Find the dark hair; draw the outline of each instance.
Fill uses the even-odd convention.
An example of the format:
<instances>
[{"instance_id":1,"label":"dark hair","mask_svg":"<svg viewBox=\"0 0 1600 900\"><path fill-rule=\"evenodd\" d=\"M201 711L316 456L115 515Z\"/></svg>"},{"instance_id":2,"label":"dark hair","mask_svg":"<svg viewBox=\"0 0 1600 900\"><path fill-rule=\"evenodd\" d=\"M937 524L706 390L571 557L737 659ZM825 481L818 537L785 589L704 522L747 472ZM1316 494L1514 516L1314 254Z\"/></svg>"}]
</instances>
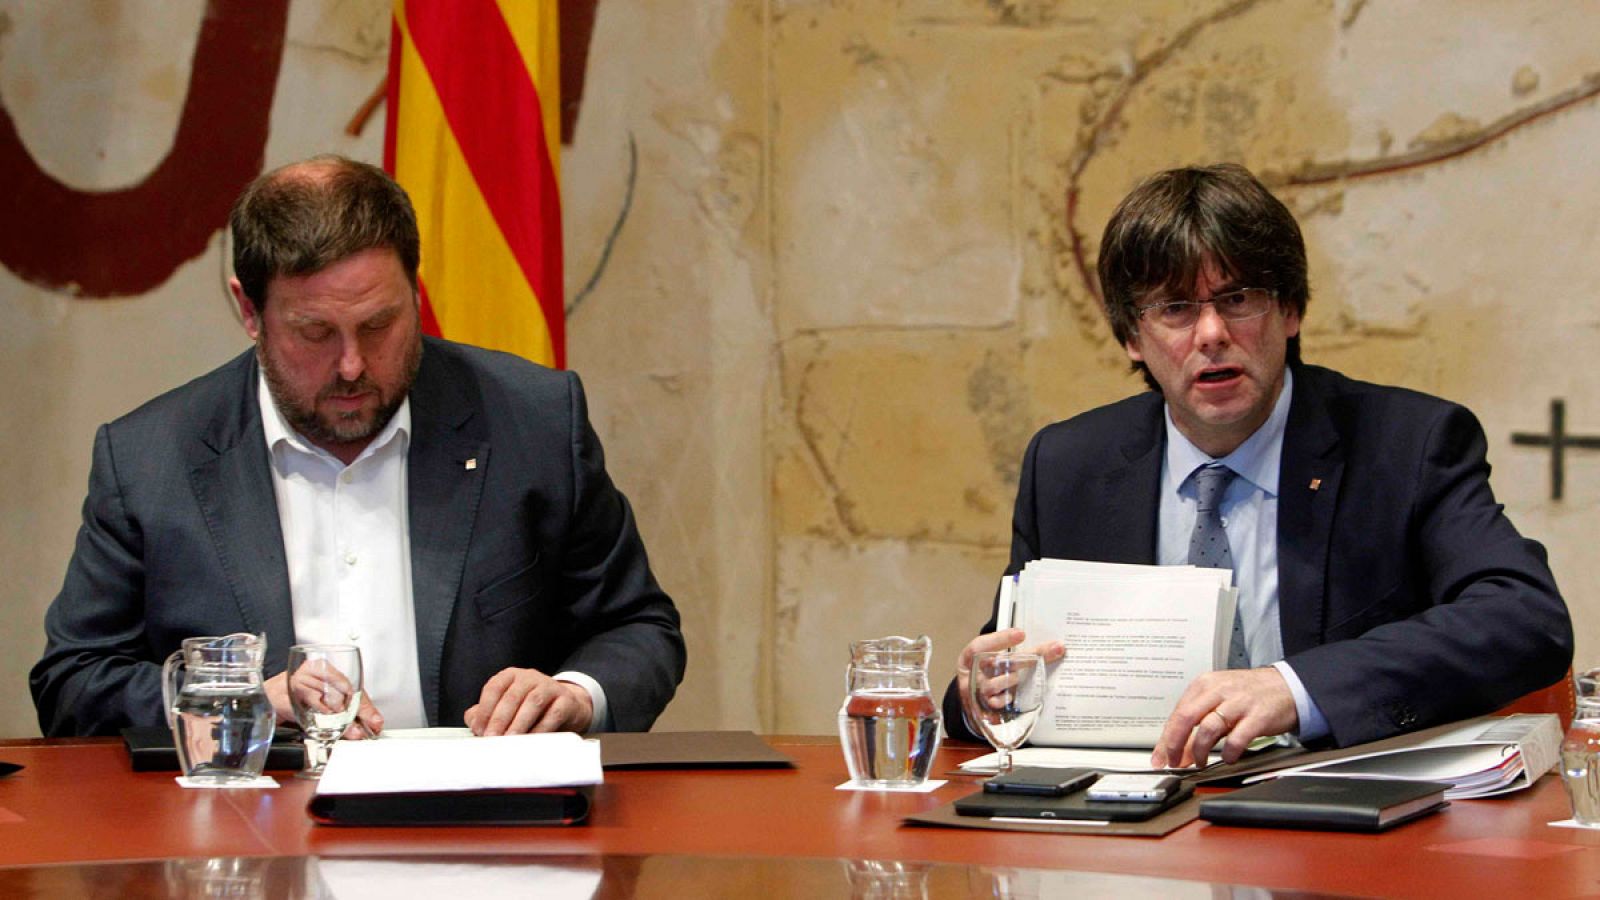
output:
<instances>
[{"instance_id":1,"label":"dark hair","mask_svg":"<svg viewBox=\"0 0 1600 900\"><path fill-rule=\"evenodd\" d=\"M267 285L273 277L315 273L356 253L373 248L389 248L396 252L412 288L416 289L419 258L419 237L414 210L404 190L379 167L329 154L262 173L241 193L230 213L234 269L243 291L260 312L265 306Z\"/></svg>"},{"instance_id":2,"label":"dark hair","mask_svg":"<svg viewBox=\"0 0 1600 900\"><path fill-rule=\"evenodd\" d=\"M1208 262L1224 277L1244 286L1273 289L1281 306L1303 316L1309 296L1306 255L1301 231L1289 210L1245 168L1231 163L1202 167L1187 167L1161 172L1144 181L1120 203L1105 228L1098 260L1098 273L1107 317L1117 341L1125 346L1138 332L1138 306L1146 296L1158 291L1174 298L1189 296ZM1286 358L1291 365L1300 362L1299 336L1288 339ZM1152 389L1160 389L1142 362L1133 364Z\"/></svg>"}]
</instances>

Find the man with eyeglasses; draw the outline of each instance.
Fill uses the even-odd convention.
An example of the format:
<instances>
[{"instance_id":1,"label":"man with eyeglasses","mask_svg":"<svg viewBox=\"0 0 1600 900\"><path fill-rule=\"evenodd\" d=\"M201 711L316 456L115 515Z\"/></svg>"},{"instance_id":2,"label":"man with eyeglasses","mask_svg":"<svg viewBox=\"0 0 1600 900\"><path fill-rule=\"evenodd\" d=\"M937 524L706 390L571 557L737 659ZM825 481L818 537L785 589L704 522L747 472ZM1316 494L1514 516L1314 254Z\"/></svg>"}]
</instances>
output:
<instances>
[{"instance_id":1,"label":"man with eyeglasses","mask_svg":"<svg viewBox=\"0 0 1600 900\"><path fill-rule=\"evenodd\" d=\"M1039 557L1135 563L1219 565L1234 569L1240 610L1230 669L1206 673L1187 687L1152 754L1152 766L1188 765L1218 747L1230 763L1258 736L1290 733L1305 741L1345 746L1484 713L1564 677L1572 658L1572 625L1540 544L1519 535L1491 494L1483 428L1466 408L1409 390L1364 383L1300 361L1298 336L1309 296L1304 242L1291 212L1242 166L1222 165L1164 171L1141 184L1116 209L1102 239L1098 268L1110 328L1152 391L1046 427L1034 437L1023 459L1008 575ZM975 739L963 710L972 653L1021 645L1028 639L1018 628L995 632L995 616L962 652L944 707L951 735ZM1066 652L1058 640L1034 647L1053 662Z\"/></svg>"}]
</instances>

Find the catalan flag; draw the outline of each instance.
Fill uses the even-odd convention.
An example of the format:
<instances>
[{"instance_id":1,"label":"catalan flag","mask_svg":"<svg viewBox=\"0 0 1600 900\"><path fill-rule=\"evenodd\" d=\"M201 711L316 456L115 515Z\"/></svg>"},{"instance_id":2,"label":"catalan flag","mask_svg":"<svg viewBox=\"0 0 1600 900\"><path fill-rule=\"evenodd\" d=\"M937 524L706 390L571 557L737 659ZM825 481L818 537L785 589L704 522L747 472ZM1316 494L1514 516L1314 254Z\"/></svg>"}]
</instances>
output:
<instances>
[{"instance_id":1,"label":"catalan flag","mask_svg":"<svg viewBox=\"0 0 1600 900\"><path fill-rule=\"evenodd\" d=\"M557 0L395 0L384 153L386 167L411 196L419 219L424 329L448 339L509 351L557 368L565 365L559 170L560 122Z\"/></svg>"}]
</instances>

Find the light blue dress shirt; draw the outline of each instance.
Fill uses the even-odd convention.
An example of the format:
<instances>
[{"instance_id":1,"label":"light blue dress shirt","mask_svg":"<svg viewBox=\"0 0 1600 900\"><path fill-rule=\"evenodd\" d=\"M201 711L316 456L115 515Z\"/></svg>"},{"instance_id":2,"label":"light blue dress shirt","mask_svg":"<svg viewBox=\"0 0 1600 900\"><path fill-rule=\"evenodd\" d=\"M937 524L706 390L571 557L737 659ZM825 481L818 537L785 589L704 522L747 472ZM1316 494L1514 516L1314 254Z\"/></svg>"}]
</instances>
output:
<instances>
[{"instance_id":1,"label":"light blue dress shirt","mask_svg":"<svg viewBox=\"0 0 1600 900\"><path fill-rule=\"evenodd\" d=\"M1326 720L1291 667L1284 660L1280 625L1277 544L1278 489L1283 440L1293 389L1293 373L1286 368L1283 388L1266 422L1229 455L1215 460L1191 443L1175 426L1168 406L1165 412L1167 446L1162 466L1158 526L1157 563L1164 565L1187 564L1190 539L1197 516L1197 496L1190 474L1206 464L1219 463L1237 474L1223 496L1220 509L1234 565L1234 579L1239 591L1238 604L1250 663L1255 666L1270 664L1280 672L1292 692L1299 720L1298 737L1304 741L1325 736L1329 731Z\"/></svg>"}]
</instances>

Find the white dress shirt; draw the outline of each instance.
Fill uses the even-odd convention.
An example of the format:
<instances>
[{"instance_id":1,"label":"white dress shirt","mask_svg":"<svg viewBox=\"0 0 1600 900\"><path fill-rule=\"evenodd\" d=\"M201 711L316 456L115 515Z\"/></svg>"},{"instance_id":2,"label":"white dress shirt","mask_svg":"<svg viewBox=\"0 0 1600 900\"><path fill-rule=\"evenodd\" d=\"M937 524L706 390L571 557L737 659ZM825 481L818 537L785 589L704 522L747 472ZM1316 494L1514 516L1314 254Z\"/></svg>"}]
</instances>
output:
<instances>
[{"instance_id":1,"label":"white dress shirt","mask_svg":"<svg viewBox=\"0 0 1600 900\"><path fill-rule=\"evenodd\" d=\"M1237 474L1223 495L1219 512L1228 538L1239 595L1238 606L1250 663L1255 666L1271 664L1283 675L1294 697L1300 724L1297 735L1305 741L1326 735L1327 722L1292 669L1284 660L1279 613L1277 541L1278 491L1283 442L1293 389L1292 371L1285 369L1283 387L1266 422L1233 452L1217 460L1197 448L1177 428L1166 408L1166 449L1161 476L1157 560L1162 566L1187 564L1190 539L1199 508L1191 473L1206 464L1219 463Z\"/></svg>"},{"instance_id":2,"label":"white dress shirt","mask_svg":"<svg viewBox=\"0 0 1600 900\"><path fill-rule=\"evenodd\" d=\"M362 650L364 691L384 717L385 727L409 728L427 725L421 690L412 588L407 497L407 453L411 420L408 398L391 420L349 466L309 442L291 428L273 402L264 380L258 378L258 390L287 565L296 642L306 643L355 643Z\"/></svg>"}]
</instances>

